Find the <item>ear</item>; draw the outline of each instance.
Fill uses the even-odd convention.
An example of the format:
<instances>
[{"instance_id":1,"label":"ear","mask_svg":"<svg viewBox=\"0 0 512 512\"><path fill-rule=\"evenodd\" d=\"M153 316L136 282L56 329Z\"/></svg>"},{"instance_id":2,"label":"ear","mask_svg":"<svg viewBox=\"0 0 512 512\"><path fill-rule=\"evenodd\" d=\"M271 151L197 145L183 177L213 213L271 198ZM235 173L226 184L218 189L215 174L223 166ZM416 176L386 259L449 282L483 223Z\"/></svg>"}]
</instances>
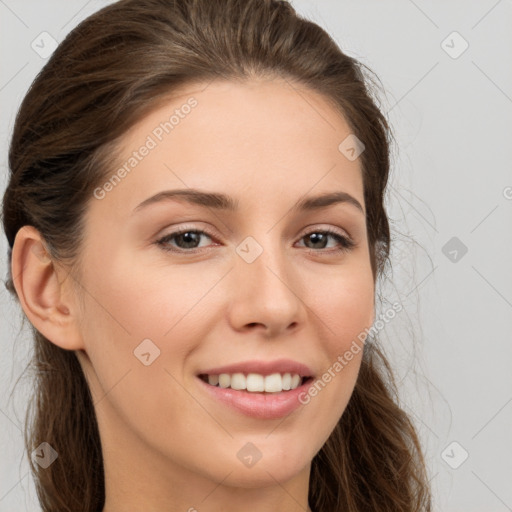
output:
<instances>
[{"instance_id":1,"label":"ear","mask_svg":"<svg viewBox=\"0 0 512 512\"><path fill-rule=\"evenodd\" d=\"M79 331L79 310L76 306L77 300L70 282L72 277L52 260L44 245L43 240L38 230L34 226L24 225L18 232L15 238L11 258L11 269L14 285L21 305L27 317L31 323L39 332L56 345L67 350L78 350L83 349L82 338Z\"/></svg>"}]
</instances>

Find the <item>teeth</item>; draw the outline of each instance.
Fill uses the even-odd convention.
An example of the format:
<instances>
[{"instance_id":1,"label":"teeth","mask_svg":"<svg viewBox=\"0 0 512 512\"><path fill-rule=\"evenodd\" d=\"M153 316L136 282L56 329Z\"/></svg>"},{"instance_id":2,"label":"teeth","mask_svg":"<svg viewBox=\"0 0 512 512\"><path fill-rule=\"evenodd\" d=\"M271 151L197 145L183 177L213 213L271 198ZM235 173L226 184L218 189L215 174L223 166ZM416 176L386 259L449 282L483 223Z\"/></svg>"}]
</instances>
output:
<instances>
[{"instance_id":1,"label":"teeth","mask_svg":"<svg viewBox=\"0 0 512 512\"><path fill-rule=\"evenodd\" d=\"M225 373L218 375L208 375L207 380L210 385L217 386L224 388L231 388L237 390L246 390L249 392L259 392L276 393L295 389L302 383L302 378L297 374L293 374L287 373L283 374L277 373L265 376L259 374L253 373L246 375L242 373L226 374Z\"/></svg>"},{"instance_id":2,"label":"teeth","mask_svg":"<svg viewBox=\"0 0 512 512\"><path fill-rule=\"evenodd\" d=\"M246 378L244 374L240 373L236 373L231 376L231 388L237 390L245 390L246 388Z\"/></svg>"},{"instance_id":3,"label":"teeth","mask_svg":"<svg viewBox=\"0 0 512 512\"><path fill-rule=\"evenodd\" d=\"M263 392L264 390L264 378L262 375L256 374L248 374L247 379L247 391L254 392Z\"/></svg>"},{"instance_id":4,"label":"teeth","mask_svg":"<svg viewBox=\"0 0 512 512\"><path fill-rule=\"evenodd\" d=\"M298 387L301 381L301 379L299 375L295 374L293 374L291 380L291 389L294 389Z\"/></svg>"},{"instance_id":5,"label":"teeth","mask_svg":"<svg viewBox=\"0 0 512 512\"><path fill-rule=\"evenodd\" d=\"M265 377L265 391L268 392L280 392L283 390L282 383L282 378L280 374L278 373L274 373L276 374L272 374Z\"/></svg>"},{"instance_id":6,"label":"teeth","mask_svg":"<svg viewBox=\"0 0 512 512\"><path fill-rule=\"evenodd\" d=\"M282 389L285 390L290 390L291 388L291 386L292 378L290 373L285 373L282 377Z\"/></svg>"},{"instance_id":7,"label":"teeth","mask_svg":"<svg viewBox=\"0 0 512 512\"><path fill-rule=\"evenodd\" d=\"M230 387L231 379L230 375L226 374L220 374L219 377L219 386L222 388L226 388Z\"/></svg>"}]
</instances>

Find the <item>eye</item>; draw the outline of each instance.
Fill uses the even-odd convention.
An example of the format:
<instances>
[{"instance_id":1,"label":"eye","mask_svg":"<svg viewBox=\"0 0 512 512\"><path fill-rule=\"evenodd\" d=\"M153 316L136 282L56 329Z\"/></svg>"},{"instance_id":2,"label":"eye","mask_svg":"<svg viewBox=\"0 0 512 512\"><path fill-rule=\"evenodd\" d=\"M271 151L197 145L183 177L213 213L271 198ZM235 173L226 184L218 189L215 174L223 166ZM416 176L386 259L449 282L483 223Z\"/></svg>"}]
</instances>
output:
<instances>
[{"instance_id":1,"label":"eye","mask_svg":"<svg viewBox=\"0 0 512 512\"><path fill-rule=\"evenodd\" d=\"M197 250L202 248L199 246L202 235L210 239L215 238L206 231L187 228L170 233L157 240L155 243L165 251L184 254L186 253L195 254ZM300 238L304 239L314 246L308 248L313 249L313 252L325 252L330 253L349 252L356 244L352 239L334 230L329 229L317 230L308 232ZM324 250L330 238L337 242L338 247L330 250ZM170 241L174 241L175 246L171 245Z\"/></svg>"},{"instance_id":2,"label":"eye","mask_svg":"<svg viewBox=\"0 0 512 512\"><path fill-rule=\"evenodd\" d=\"M194 252L194 250L198 248L198 243L202 235L209 238L213 238L206 231L190 229L185 228L166 235L155 242L166 251L175 252ZM169 246L169 242L175 239L178 246L178 250ZM192 251L187 251L187 249L192 249Z\"/></svg>"},{"instance_id":3,"label":"eye","mask_svg":"<svg viewBox=\"0 0 512 512\"><path fill-rule=\"evenodd\" d=\"M313 244L318 244L322 247L313 247L313 249L324 249L329 237L337 241L340 247L334 249L334 251L323 251L326 252L347 252L355 246L355 242L347 236L341 234L334 230L328 229L318 230L311 231L302 237L303 238L308 240Z\"/></svg>"}]
</instances>

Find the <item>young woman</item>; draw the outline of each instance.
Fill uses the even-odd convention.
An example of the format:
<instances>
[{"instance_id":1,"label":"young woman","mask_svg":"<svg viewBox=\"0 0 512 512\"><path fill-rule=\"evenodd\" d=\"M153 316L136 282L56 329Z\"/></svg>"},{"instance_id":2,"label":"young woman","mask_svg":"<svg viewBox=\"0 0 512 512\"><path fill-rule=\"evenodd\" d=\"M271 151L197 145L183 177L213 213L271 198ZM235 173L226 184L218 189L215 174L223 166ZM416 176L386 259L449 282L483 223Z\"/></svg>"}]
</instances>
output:
<instances>
[{"instance_id":1,"label":"young woman","mask_svg":"<svg viewBox=\"0 0 512 512\"><path fill-rule=\"evenodd\" d=\"M26 445L43 511L218 511L406 512L431 510L430 494L421 449L413 425L398 403L391 370L379 347L374 328L376 287L388 261L391 237L383 200L389 171L389 126L371 96L362 65L342 52L322 28L298 16L288 2L272 0L120 0L86 19L62 41L27 93L16 120L9 156L10 176L3 203L3 224L10 248L10 273L6 282L34 329L35 405L26 428Z\"/></svg>"}]
</instances>

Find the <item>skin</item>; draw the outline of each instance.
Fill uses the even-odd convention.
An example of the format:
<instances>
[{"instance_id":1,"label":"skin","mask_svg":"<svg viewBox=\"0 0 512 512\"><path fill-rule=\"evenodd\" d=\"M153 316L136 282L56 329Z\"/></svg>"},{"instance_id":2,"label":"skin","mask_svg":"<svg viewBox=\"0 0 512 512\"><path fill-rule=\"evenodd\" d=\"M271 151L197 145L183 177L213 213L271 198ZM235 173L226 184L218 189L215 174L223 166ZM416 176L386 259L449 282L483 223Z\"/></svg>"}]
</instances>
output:
<instances>
[{"instance_id":1,"label":"skin","mask_svg":"<svg viewBox=\"0 0 512 512\"><path fill-rule=\"evenodd\" d=\"M346 122L320 94L280 79L253 79L245 83L220 81L183 88L122 136L120 166L143 144L153 129L193 96L199 103L154 149L101 200L92 197L87 210L80 269L72 280L68 268L47 256L39 233L28 225L19 230L14 244L12 270L22 306L32 324L54 344L77 353L93 395L102 443L106 478L106 512L135 511L306 511L311 462L339 420L352 393L360 366L362 351L353 358L319 394L284 419L265 420L248 417L207 396L196 376L200 370L247 360L289 358L309 365L318 379L374 320L374 288L364 214L350 204L341 203L315 211L295 213L290 210L299 199L326 192L345 191L358 200L365 210L360 159L349 161L337 147L352 132ZM191 188L226 193L240 201L239 212L218 211L180 201L164 201L133 212L138 204L162 190ZM180 253L167 252L154 241L183 227L196 230L209 229L214 236L201 235L189 250L180 236L166 243ZM330 227L355 241L355 247L343 253L337 240L329 236L326 247L304 236ZM237 254L236 247L250 235L264 250L250 265ZM159 348L161 355L146 367L133 352L147 337ZM249 469L236 456L247 442L254 443L263 457Z\"/></svg>"}]
</instances>

